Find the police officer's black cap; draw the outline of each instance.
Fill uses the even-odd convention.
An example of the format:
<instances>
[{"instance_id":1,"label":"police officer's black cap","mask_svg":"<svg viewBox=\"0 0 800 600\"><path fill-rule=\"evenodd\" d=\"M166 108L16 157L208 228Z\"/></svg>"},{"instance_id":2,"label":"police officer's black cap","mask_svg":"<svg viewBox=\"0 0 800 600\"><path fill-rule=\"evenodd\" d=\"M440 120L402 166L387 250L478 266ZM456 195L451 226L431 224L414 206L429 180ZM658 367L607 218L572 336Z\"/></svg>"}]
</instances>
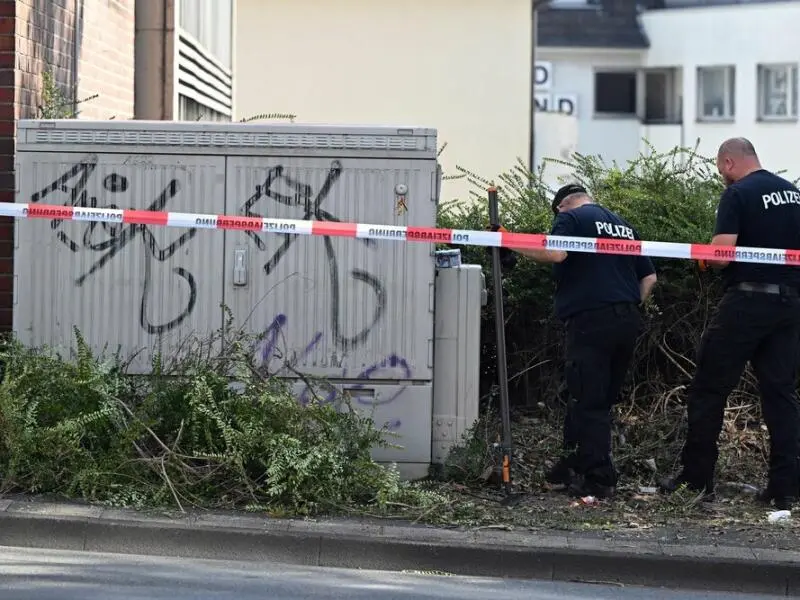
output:
<instances>
[{"instance_id":1,"label":"police officer's black cap","mask_svg":"<svg viewBox=\"0 0 800 600\"><path fill-rule=\"evenodd\" d=\"M559 189L554 196L551 206L553 213L558 215L558 207L561 201L568 196L578 193L587 193L587 190L582 186L578 184L567 184Z\"/></svg>"}]
</instances>

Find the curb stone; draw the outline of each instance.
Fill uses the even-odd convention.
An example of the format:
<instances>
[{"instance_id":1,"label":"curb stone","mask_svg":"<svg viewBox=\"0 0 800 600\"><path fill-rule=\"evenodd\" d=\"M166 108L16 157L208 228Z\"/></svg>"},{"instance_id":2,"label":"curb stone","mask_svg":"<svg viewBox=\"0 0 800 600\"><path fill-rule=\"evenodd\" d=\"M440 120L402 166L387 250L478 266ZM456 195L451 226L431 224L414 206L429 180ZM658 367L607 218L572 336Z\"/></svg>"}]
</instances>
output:
<instances>
[{"instance_id":1,"label":"curb stone","mask_svg":"<svg viewBox=\"0 0 800 600\"><path fill-rule=\"evenodd\" d=\"M509 532L490 529L453 530L384 522L287 520L271 519L245 513L201 513L178 517L85 505L31 501L0 500L0 545L6 546L195 558L277 562L295 565L387 570L441 571L447 574L620 584L727 592L745 592L800 597L800 552L734 546L669 544L656 541L612 540L562 533Z\"/></svg>"}]
</instances>

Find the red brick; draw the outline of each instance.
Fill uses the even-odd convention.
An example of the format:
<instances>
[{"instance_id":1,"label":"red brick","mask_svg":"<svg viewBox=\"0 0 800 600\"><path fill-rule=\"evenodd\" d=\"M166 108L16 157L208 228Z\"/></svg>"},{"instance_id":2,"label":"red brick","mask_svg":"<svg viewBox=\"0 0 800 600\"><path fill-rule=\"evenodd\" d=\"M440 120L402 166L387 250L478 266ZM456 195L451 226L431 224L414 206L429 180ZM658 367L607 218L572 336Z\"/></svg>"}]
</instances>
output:
<instances>
[{"instance_id":1,"label":"red brick","mask_svg":"<svg viewBox=\"0 0 800 600\"><path fill-rule=\"evenodd\" d=\"M7 262L11 262L12 266L12 275L0 275L0 298L5 299L13 295L13 262L7 259L6 258ZM2 306L1 302L0 306ZM13 254L13 247L12 252Z\"/></svg>"},{"instance_id":2,"label":"red brick","mask_svg":"<svg viewBox=\"0 0 800 600\"><path fill-rule=\"evenodd\" d=\"M15 175L14 171L7 171L5 172L0 172L0 190L11 191L15 191Z\"/></svg>"},{"instance_id":3,"label":"red brick","mask_svg":"<svg viewBox=\"0 0 800 600\"><path fill-rule=\"evenodd\" d=\"M14 220L9 218L0 224L0 243L13 242L14 228Z\"/></svg>"},{"instance_id":4,"label":"red brick","mask_svg":"<svg viewBox=\"0 0 800 600\"><path fill-rule=\"evenodd\" d=\"M16 37L12 31L9 35L8 33L0 35L0 52L9 52L13 53L16 49Z\"/></svg>"},{"instance_id":5,"label":"red brick","mask_svg":"<svg viewBox=\"0 0 800 600\"><path fill-rule=\"evenodd\" d=\"M13 327L13 313L11 308L7 309L0 309L0 331L7 332L11 332ZM7 299L3 299L3 301L0 305L5 305L7 301L9 306L13 306L13 298L9 298Z\"/></svg>"},{"instance_id":6,"label":"red brick","mask_svg":"<svg viewBox=\"0 0 800 600\"><path fill-rule=\"evenodd\" d=\"M11 256L5 257L0 257L0 278L4 275L13 275L13 260ZM0 308L3 308L2 302L0 302Z\"/></svg>"}]
</instances>

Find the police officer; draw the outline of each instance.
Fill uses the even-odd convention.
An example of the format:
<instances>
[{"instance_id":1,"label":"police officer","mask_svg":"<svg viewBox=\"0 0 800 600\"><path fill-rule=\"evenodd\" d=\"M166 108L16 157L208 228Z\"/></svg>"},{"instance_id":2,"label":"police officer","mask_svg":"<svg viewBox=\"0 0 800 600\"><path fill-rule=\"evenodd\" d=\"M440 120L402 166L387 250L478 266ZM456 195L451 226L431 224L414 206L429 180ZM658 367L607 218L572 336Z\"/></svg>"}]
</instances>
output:
<instances>
[{"instance_id":1,"label":"police officer","mask_svg":"<svg viewBox=\"0 0 800 600\"><path fill-rule=\"evenodd\" d=\"M768 503L773 501L778 509L787 509L798 496L798 431L800 427L795 380L800 344L800 267L715 260L707 265L722 270L724 294L699 346L696 371L688 391L688 432L681 458L682 469L677 476L660 482L661 490L668 493L683 485L709 499L714 497L714 474L718 453L717 444L727 397L736 385L747 362L751 362L760 387L763 416L770 435L770 450L768 484L759 499ZM715 164L727 187L719 199L712 245L800 249L800 192L792 183L762 168L753 145L745 138L726 140L719 148Z\"/></svg>"},{"instance_id":2,"label":"police officer","mask_svg":"<svg viewBox=\"0 0 800 600\"><path fill-rule=\"evenodd\" d=\"M650 258L638 256L573 252L558 250L511 248L520 254L542 263L553 263L556 282L555 315L566 325L566 384L571 397L564 423L564 448L567 454L546 475L547 481L566 485L570 495L608 497L612 495L617 482L617 474L611 458L611 410L620 392L642 324L639 305L648 297L656 280L655 269ZM583 186L571 184L558 189L551 207L556 216L550 235L629 240L639 240L638 234L632 226L619 216L594 202Z\"/></svg>"}]
</instances>

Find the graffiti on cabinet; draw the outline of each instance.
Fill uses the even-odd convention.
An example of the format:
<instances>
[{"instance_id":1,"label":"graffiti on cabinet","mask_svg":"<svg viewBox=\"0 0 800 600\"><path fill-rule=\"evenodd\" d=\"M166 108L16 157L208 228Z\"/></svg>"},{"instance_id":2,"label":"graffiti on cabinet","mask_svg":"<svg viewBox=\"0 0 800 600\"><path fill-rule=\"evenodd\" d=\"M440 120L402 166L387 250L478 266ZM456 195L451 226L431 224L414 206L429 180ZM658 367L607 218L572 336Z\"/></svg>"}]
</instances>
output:
<instances>
[{"instance_id":1,"label":"graffiti on cabinet","mask_svg":"<svg viewBox=\"0 0 800 600\"><path fill-rule=\"evenodd\" d=\"M171 272L177 285L172 287L173 293L181 293L185 300L173 316L162 321L152 318L150 307L154 294L154 270L170 259L196 236L197 230L193 229L185 232L164 247L160 246L150 228L145 225L134 224L89 222L82 228L82 235L74 237L65 232L64 221L52 220L49 225L59 241L73 253L88 251L97 256L89 268L75 280L76 286L81 287L96 273L102 270L132 242L140 241L144 260L144 272L142 280L139 313L140 326L149 334L160 334L176 328L194 311L198 296L196 277L187 268L172 266ZM139 196L128 177L115 171L104 174L98 193L90 195L88 190L96 174L98 163L97 156L90 156L72 166L49 184L30 197L30 203L40 202L101 209L138 208L138 202L129 201ZM164 211L181 190L181 183L173 177L144 210Z\"/></svg>"},{"instance_id":2,"label":"graffiti on cabinet","mask_svg":"<svg viewBox=\"0 0 800 600\"><path fill-rule=\"evenodd\" d=\"M356 267L343 274L332 240L326 236L323 240L330 283L330 315L332 336L337 346L346 351L364 344L373 328L382 320L386 307L386 291L382 282L374 274ZM284 166L280 165L269 168L263 184L256 186L255 192L247 199L240 211L243 215L260 218L267 217L268 207L259 207L263 199L271 200L281 205L300 208L304 211L301 219L340 222L340 219L323 208L324 203L339 180L343 169L340 160L333 160L323 182L316 193L311 185L289 174ZM373 294L374 308L369 322L355 331L344 332L342 321L341 287L353 283L362 285ZM297 239L297 234L281 234L285 239L263 266L266 276L271 275ZM267 251L267 244L258 232L246 231L248 235L260 251ZM371 248L376 248L376 240L358 239L352 243L360 243ZM260 208L266 213L256 212Z\"/></svg>"}]
</instances>

